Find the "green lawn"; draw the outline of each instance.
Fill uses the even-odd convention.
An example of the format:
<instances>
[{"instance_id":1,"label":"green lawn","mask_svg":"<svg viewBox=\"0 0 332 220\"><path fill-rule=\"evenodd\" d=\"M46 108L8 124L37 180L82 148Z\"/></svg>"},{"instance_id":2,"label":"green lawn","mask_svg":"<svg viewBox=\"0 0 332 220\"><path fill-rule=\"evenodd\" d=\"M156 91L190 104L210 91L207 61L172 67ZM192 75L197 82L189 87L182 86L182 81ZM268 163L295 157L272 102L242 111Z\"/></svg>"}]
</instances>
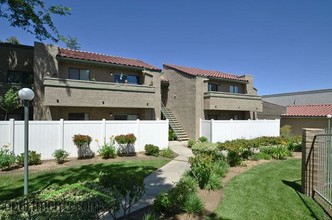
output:
<instances>
[{"instance_id":1,"label":"green lawn","mask_svg":"<svg viewBox=\"0 0 332 220\"><path fill-rule=\"evenodd\" d=\"M321 207L310 198L301 193L301 160L297 159L291 159L283 161L277 161L260 165L232 179L225 189L224 196L218 208L210 219L230 219L234 220L239 219L315 219L326 219L325 214Z\"/></svg>"},{"instance_id":2,"label":"green lawn","mask_svg":"<svg viewBox=\"0 0 332 220\"><path fill-rule=\"evenodd\" d=\"M65 184L69 184L96 179L100 172L114 172L121 173L127 170L134 171L134 175L138 175L145 177L157 169L170 161L169 159L152 158L149 160L135 160L112 163L108 162L96 164L92 164L67 168L56 169L51 171L31 172L29 179L29 192L31 192L44 189L50 186L60 186ZM2 173L0 176L0 201L14 198L23 195L23 173Z\"/></svg>"}]
</instances>

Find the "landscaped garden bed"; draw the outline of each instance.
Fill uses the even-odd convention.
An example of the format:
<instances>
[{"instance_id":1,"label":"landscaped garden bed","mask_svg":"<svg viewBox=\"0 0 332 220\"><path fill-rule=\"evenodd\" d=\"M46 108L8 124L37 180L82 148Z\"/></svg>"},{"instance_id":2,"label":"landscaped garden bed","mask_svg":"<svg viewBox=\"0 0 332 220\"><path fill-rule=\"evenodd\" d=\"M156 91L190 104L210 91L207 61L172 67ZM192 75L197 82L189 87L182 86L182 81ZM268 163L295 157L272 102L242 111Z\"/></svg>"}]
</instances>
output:
<instances>
[{"instance_id":1,"label":"landscaped garden bed","mask_svg":"<svg viewBox=\"0 0 332 220\"><path fill-rule=\"evenodd\" d=\"M120 157L116 159L104 160L100 158L95 158L87 160L77 160L76 158L58 166L55 160L45 162L41 165L29 167L39 169L31 169L30 176L29 191L31 196L26 198L22 197L23 191L23 179L22 170L7 171L0 173L1 182L0 183L0 200L3 205L10 199L14 199L8 203L24 201L29 198L33 201L50 201L49 199L54 197L47 198L47 195L62 193L65 189L66 193L73 194L73 197L61 196L55 201L61 203L61 198L79 205L79 202L96 202L95 199L98 201L100 195L105 194L105 191L99 190L111 189L113 185L108 186L107 183L112 183L112 180L119 180L126 178L123 183L140 183L145 177L171 160L164 158L149 158L142 153L137 156L133 157ZM96 210L96 213L88 213L92 216L96 216L100 212L109 211L109 206L106 211L105 209ZM13 215L26 214L25 212L16 213L8 212ZM101 183L99 181L104 178L103 187L100 187ZM75 199L80 199L83 198L88 199L77 202ZM107 201L115 195L111 194ZM46 213L38 213L35 215L42 215ZM0 213L0 216L8 213ZM132 188L131 185L126 188ZM116 187L118 190L122 187ZM115 192L114 189L109 192ZM125 184L121 184L124 188ZM92 189L93 193L89 193ZM134 187L132 189L138 189ZM51 166L46 166L48 164Z\"/></svg>"}]
</instances>

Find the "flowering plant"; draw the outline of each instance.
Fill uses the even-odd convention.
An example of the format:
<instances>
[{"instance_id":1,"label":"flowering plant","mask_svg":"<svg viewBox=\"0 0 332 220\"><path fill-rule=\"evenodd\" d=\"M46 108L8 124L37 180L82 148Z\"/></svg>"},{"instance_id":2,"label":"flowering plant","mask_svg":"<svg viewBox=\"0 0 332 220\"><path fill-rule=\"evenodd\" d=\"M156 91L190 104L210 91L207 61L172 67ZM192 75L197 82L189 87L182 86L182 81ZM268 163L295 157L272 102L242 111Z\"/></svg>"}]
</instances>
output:
<instances>
[{"instance_id":1,"label":"flowering plant","mask_svg":"<svg viewBox=\"0 0 332 220\"><path fill-rule=\"evenodd\" d=\"M90 144L92 140L90 136L88 135L84 135L78 134L73 136L73 140L74 144L78 147L80 147L86 144Z\"/></svg>"}]
</instances>

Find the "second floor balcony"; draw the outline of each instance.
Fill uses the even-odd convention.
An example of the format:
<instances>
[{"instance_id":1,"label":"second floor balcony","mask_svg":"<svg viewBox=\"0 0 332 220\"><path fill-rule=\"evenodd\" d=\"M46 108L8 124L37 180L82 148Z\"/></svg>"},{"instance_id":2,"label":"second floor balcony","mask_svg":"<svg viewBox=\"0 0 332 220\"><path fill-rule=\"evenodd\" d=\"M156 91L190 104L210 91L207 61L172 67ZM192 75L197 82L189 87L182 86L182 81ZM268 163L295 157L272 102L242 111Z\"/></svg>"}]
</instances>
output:
<instances>
[{"instance_id":1,"label":"second floor balcony","mask_svg":"<svg viewBox=\"0 0 332 220\"><path fill-rule=\"evenodd\" d=\"M91 81L78 80L55 78L44 78L44 105L49 106L59 106L104 107L129 108L154 108L155 104L154 102L156 90L154 86L137 85L118 83L114 83Z\"/></svg>"},{"instance_id":2,"label":"second floor balcony","mask_svg":"<svg viewBox=\"0 0 332 220\"><path fill-rule=\"evenodd\" d=\"M260 96L254 95L242 94L234 93L218 92L211 91L204 93L204 110L214 110L237 111L262 111L262 100Z\"/></svg>"}]
</instances>

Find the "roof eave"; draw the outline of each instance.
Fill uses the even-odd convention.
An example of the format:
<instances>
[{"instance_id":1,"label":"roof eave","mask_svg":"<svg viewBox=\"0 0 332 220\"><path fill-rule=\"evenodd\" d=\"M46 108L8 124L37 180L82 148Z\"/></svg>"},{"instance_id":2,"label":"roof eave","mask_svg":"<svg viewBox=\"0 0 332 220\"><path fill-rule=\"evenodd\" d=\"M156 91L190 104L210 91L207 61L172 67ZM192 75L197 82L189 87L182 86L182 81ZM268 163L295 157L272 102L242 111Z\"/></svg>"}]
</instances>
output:
<instances>
[{"instance_id":1,"label":"roof eave","mask_svg":"<svg viewBox=\"0 0 332 220\"><path fill-rule=\"evenodd\" d=\"M106 66L108 67L125 68L133 70L138 70L142 71L147 69L148 70L160 72L162 71L159 69L150 69L150 68L134 66L117 64L104 62L90 60L80 59L65 57L58 55L57 54L57 59L60 61L70 62L79 63L89 64Z\"/></svg>"}]
</instances>

